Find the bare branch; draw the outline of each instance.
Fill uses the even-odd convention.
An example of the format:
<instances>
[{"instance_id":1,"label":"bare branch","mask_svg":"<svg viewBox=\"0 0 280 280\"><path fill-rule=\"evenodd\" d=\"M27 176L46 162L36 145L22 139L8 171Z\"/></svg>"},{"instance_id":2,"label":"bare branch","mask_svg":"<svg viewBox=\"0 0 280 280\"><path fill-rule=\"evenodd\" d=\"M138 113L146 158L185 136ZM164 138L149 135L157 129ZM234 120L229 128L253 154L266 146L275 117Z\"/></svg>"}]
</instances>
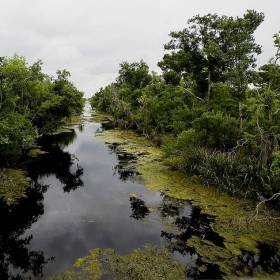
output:
<instances>
[{"instance_id":1,"label":"bare branch","mask_svg":"<svg viewBox=\"0 0 280 280\"><path fill-rule=\"evenodd\" d=\"M187 91L189 93L194 97L198 99L203 101L203 99L195 95L188 89L181 86L178 86L178 87L183 89Z\"/></svg>"},{"instance_id":2,"label":"bare branch","mask_svg":"<svg viewBox=\"0 0 280 280\"><path fill-rule=\"evenodd\" d=\"M253 214L249 222L250 224L254 219L255 221L259 213L259 209L261 205L269 201L277 199L280 196L280 192L273 194L270 198L266 199L260 195L258 193L258 195L261 200L257 205ZM275 218L273 219L277 219L279 218Z\"/></svg>"},{"instance_id":3,"label":"bare branch","mask_svg":"<svg viewBox=\"0 0 280 280\"><path fill-rule=\"evenodd\" d=\"M278 113L280 110L280 109L279 107L276 111L275 113L274 111L274 115L278 114Z\"/></svg>"}]
</instances>

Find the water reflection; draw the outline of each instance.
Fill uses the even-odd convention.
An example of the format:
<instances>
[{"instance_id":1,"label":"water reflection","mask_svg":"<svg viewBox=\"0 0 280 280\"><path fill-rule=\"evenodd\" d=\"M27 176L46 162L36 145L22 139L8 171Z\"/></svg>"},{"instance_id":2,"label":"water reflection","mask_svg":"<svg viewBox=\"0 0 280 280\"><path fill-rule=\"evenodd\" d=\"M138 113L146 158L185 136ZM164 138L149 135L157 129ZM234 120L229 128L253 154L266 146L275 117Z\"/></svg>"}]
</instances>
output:
<instances>
[{"instance_id":1,"label":"water reflection","mask_svg":"<svg viewBox=\"0 0 280 280\"><path fill-rule=\"evenodd\" d=\"M278 254L277 256L277 249L274 247L267 244L260 244L258 245L259 253L256 253L258 254L251 252L243 251L243 254L239 258L243 265L239 269L244 270L242 271L246 270L246 274L252 276L256 274L256 272L263 271L264 271L271 274L280 271L280 258Z\"/></svg>"},{"instance_id":2,"label":"water reflection","mask_svg":"<svg viewBox=\"0 0 280 280\"><path fill-rule=\"evenodd\" d=\"M109 130L115 128L115 126L114 122L109 119L108 119L102 122L102 129L105 130Z\"/></svg>"},{"instance_id":3,"label":"water reflection","mask_svg":"<svg viewBox=\"0 0 280 280\"><path fill-rule=\"evenodd\" d=\"M20 275L28 274L40 277L43 273L47 276L55 275L59 272L70 268L77 258L87 255L90 248L113 248L118 253L124 254L147 243L155 244L159 246L165 245L179 259L190 266L187 277L195 279L223 278L223 275L217 265L203 262L193 247L187 247L187 241L193 236L197 236L202 239L210 241L218 246L223 247L224 240L216 233L212 231L209 225L216 218L203 214L200 208L190 206L186 200L173 199L155 192L149 192L142 185L130 182L138 175L135 170L136 158L124 152L117 142L109 146L111 155L103 143L94 140L93 136L99 125L91 123L87 123L78 130L53 136L42 137L39 142L46 154L41 155L28 164L28 170L32 179L32 187L28 191L26 199L21 199L20 204L9 207L0 202L0 279L20 279ZM245 252L241 260L244 264L240 269L245 271L245 262L249 263L253 272L260 269L271 272L279 267L279 257L273 248L260 248L260 256ZM39 182L51 183L44 200L43 195L49 187L40 185ZM150 223L142 223L149 216ZM55 262L50 262L49 258L55 256ZM137 193L139 197L133 197L131 193ZM112 176L112 165L114 171L117 176ZM264 254L268 250L270 254Z\"/></svg>"},{"instance_id":4,"label":"water reflection","mask_svg":"<svg viewBox=\"0 0 280 280\"><path fill-rule=\"evenodd\" d=\"M124 182L128 180L128 179L133 180L134 177L140 175L140 173L136 171L136 169L137 157L124 151L119 143L107 143L107 147L108 146L111 153L115 153L117 155L118 163L118 164L114 166L114 175L118 174L120 180L124 181Z\"/></svg>"},{"instance_id":5,"label":"water reflection","mask_svg":"<svg viewBox=\"0 0 280 280\"><path fill-rule=\"evenodd\" d=\"M150 212L150 211L145 204L145 203L142 199L135 197L131 196L130 198L130 202L131 206L132 214L130 217L132 217L136 219L137 220L142 220L151 213Z\"/></svg>"},{"instance_id":6,"label":"water reflection","mask_svg":"<svg viewBox=\"0 0 280 280\"><path fill-rule=\"evenodd\" d=\"M224 275L220 270L218 265L214 264L210 264L202 261L199 255L198 255L193 247L187 246L187 242L191 237L196 236L202 239L210 241L217 246L224 247L224 239L212 230L209 224L214 221L214 217L201 213L201 208L188 206L185 201L171 198L165 196L162 201L161 205L159 208L161 215L165 218L167 217L172 218L171 226L178 231L173 230L169 231L165 230L161 231L161 235L165 240L167 248L173 252L177 252L183 256L191 256L194 260L187 274L188 278L195 279L221 279ZM204 272L199 268L203 266L206 268Z\"/></svg>"},{"instance_id":7,"label":"water reflection","mask_svg":"<svg viewBox=\"0 0 280 280\"><path fill-rule=\"evenodd\" d=\"M224 247L224 239L211 229L210 223L214 222L215 218L207 214L201 213L201 208L197 207L188 207L185 200L180 203L178 199L172 203L173 199L166 197L163 200L159 209L162 217L172 217L172 223L178 230L179 228L180 233L169 232L167 231L162 231L161 236L165 238L168 242L170 247L172 247L174 251L179 251L182 255L189 254L193 254L192 250L186 246L186 242L193 236L197 236L204 239L212 242L217 246Z\"/></svg>"},{"instance_id":8,"label":"water reflection","mask_svg":"<svg viewBox=\"0 0 280 280\"><path fill-rule=\"evenodd\" d=\"M78 128L79 132L83 132L84 130L84 125L82 124L78 126Z\"/></svg>"},{"instance_id":9,"label":"water reflection","mask_svg":"<svg viewBox=\"0 0 280 280\"><path fill-rule=\"evenodd\" d=\"M54 258L46 258L44 252L29 249L33 236L25 236L25 232L44 214L44 193L48 190L48 185L40 184L40 178L44 176L55 175L57 179L61 182L64 192L69 192L75 190L83 185L82 177L83 173L83 168L77 163L78 159L73 155L68 152L61 150L74 142L77 136L75 130L68 133L63 133L52 136L45 136L38 140L38 144L43 147L45 153L28 162L26 167L29 175L32 179L31 186L26 193L26 198L22 198L18 204L9 206L1 200L0 203L0 279L23 279L23 275L31 274L35 277L42 277L44 265Z\"/></svg>"},{"instance_id":10,"label":"water reflection","mask_svg":"<svg viewBox=\"0 0 280 280\"><path fill-rule=\"evenodd\" d=\"M39 178L43 176L51 176L53 173L63 186L63 191L68 192L73 191L80 187L84 185L83 180L82 182L83 169L78 163L78 158L66 151L61 149L65 147L70 144L75 140L77 136L75 131L71 132L63 133L52 136L48 135L43 137L39 140L39 145L41 145L46 153L38 156L37 158L27 164L28 173L34 182L38 182ZM75 161L77 163L74 165Z\"/></svg>"},{"instance_id":11,"label":"water reflection","mask_svg":"<svg viewBox=\"0 0 280 280\"><path fill-rule=\"evenodd\" d=\"M42 271L45 264L49 262L52 258L46 258L42 251L32 251L27 248L32 239L32 235L22 238L21 235L37 221L40 216L44 214L43 197L43 193L47 191L47 186L37 185L33 188L29 188L26 193L27 197L20 200L18 204L8 206L2 199L0 202L0 279L23 279L22 275L28 272L32 273L36 277L43 277Z\"/></svg>"},{"instance_id":12,"label":"water reflection","mask_svg":"<svg viewBox=\"0 0 280 280\"><path fill-rule=\"evenodd\" d=\"M187 278L190 279L223 279L224 275L225 276L220 270L219 266L215 264L211 264L204 262L199 258L198 258L195 263L195 265L188 270L187 274ZM204 267L205 269L205 271L204 271L198 268Z\"/></svg>"},{"instance_id":13,"label":"water reflection","mask_svg":"<svg viewBox=\"0 0 280 280\"><path fill-rule=\"evenodd\" d=\"M62 149L68 146L74 142L77 138L77 134L75 130L73 129L68 132L65 132L53 135L45 135L40 138L39 141L40 144L44 145L44 147L48 146L52 143L56 143ZM82 127L81 130L83 130L83 126L82 125L78 128Z\"/></svg>"}]
</instances>

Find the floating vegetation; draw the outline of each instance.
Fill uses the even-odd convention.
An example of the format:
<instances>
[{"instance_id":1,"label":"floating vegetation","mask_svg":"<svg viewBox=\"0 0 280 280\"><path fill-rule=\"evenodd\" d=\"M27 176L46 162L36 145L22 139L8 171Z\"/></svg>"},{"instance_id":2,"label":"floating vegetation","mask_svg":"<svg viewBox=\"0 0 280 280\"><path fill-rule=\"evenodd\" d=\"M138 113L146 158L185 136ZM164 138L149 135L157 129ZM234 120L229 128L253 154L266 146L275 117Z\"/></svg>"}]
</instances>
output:
<instances>
[{"instance_id":1,"label":"floating vegetation","mask_svg":"<svg viewBox=\"0 0 280 280\"><path fill-rule=\"evenodd\" d=\"M271 217L279 217L279 213L265 206L260 212L257 220L251 220L256 204L251 200L232 197L222 191L215 188L202 186L192 179L188 179L184 174L170 170L163 163L161 150L154 146L152 142L129 130L114 129L105 131L101 134L96 134L97 138L107 143L113 147L112 151L121 151L130 155L133 160L133 170L139 173L138 177L148 189L162 192L166 195L180 201L190 201L194 209L198 209L199 217L205 215L204 223L201 219L195 228L189 216L177 216L174 222L168 226L172 229L175 225L179 230L179 234L166 231L162 236L169 236L173 243L173 249L184 250L189 254L199 254L196 262L188 276L196 278L197 273L204 276L212 270L213 278L246 276L252 270L252 276L262 273L278 273L279 269L266 271L262 268L258 270L247 268L243 271L242 257L246 251L256 255L260 253L260 243L275 248L273 259L279 259L280 251L280 225L279 220ZM165 217L174 216L177 210L174 203L173 210L160 209ZM200 232L198 226L202 226Z\"/></svg>"},{"instance_id":2,"label":"floating vegetation","mask_svg":"<svg viewBox=\"0 0 280 280\"><path fill-rule=\"evenodd\" d=\"M137 180L137 178L140 174L136 169L137 160L137 156L134 155L130 153L128 153L121 147L126 144L123 143L121 146L119 143L114 142L112 143L106 143L109 148L112 152L116 153L118 161L118 164L114 167L115 173L114 171L114 175L118 173L119 177L120 180L125 181L129 179L132 180Z\"/></svg>"},{"instance_id":3,"label":"floating vegetation","mask_svg":"<svg viewBox=\"0 0 280 280\"><path fill-rule=\"evenodd\" d=\"M139 196L138 194L134 193L130 193L130 196L136 198L140 197Z\"/></svg>"},{"instance_id":4,"label":"floating vegetation","mask_svg":"<svg viewBox=\"0 0 280 280\"><path fill-rule=\"evenodd\" d=\"M25 192L27 187L29 187L30 183L30 178L28 178L24 172L20 170L3 168L1 169L0 170L0 197L3 197L7 204L12 204L16 203L18 199L22 197L26 197Z\"/></svg>"},{"instance_id":5,"label":"floating vegetation","mask_svg":"<svg viewBox=\"0 0 280 280\"><path fill-rule=\"evenodd\" d=\"M100 114L98 113L94 110L92 110L91 113L90 121L93 122L99 123L103 123L112 121L112 117L108 114L104 113Z\"/></svg>"},{"instance_id":6,"label":"floating vegetation","mask_svg":"<svg viewBox=\"0 0 280 280\"><path fill-rule=\"evenodd\" d=\"M54 277L47 278L50 280L70 280L79 279L88 280L86 279L94 280L101 279L102 275L106 275L108 279L121 280L125 279L144 280L156 280L160 279L171 280L180 280L186 279L185 272L186 274L186 267L180 265L177 260L173 259L172 254L165 250L152 245L145 245L143 249L135 249L128 255L117 255L113 249L100 249L98 248L90 250L90 255L79 259L74 264L75 270L68 270Z\"/></svg>"},{"instance_id":7,"label":"floating vegetation","mask_svg":"<svg viewBox=\"0 0 280 280\"><path fill-rule=\"evenodd\" d=\"M37 148L33 148L35 149L31 149L28 153L28 156L32 157L36 157L41 154L45 154L47 152L40 150L42 149Z\"/></svg>"},{"instance_id":8,"label":"floating vegetation","mask_svg":"<svg viewBox=\"0 0 280 280\"><path fill-rule=\"evenodd\" d=\"M75 129L71 127L72 128L68 127L70 128L64 126L59 128L58 129L51 133L51 135L56 135L62 133L70 133Z\"/></svg>"},{"instance_id":9,"label":"floating vegetation","mask_svg":"<svg viewBox=\"0 0 280 280\"><path fill-rule=\"evenodd\" d=\"M258 244L259 253L258 251L258 253L246 252L247 251L242 252L242 256L239 257L239 259L242 263L241 269L242 267L243 271L246 271L246 274L251 276L262 273L271 274L278 272L278 277L280 274L280 258L279 254L277 257L277 252L276 247L265 244Z\"/></svg>"},{"instance_id":10,"label":"floating vegetation","mask_svg":"<svg viewBox=\"0 0 280 280\"><path fill-rule=\"evenodd\" d=\"M85 120L86 119L81 116L71 116L73 117L65 118L61 121L61 124L58 129L52 132L51 135L56 135L62 133L73 132L73 130L78 129L76 128L81 129L81 127L83 123Z\"/></svg>"},{"instance_id":11,"label":"floating vegetation","mask_svg":"<svg viewBox=\"0 0 280 280\"><path fill-rule=\"evenodd\" d=\"M70 125L79 125L83 123L84 122L84 118L81 116L72 116L68 118L66 118L64 119L64 123L69 126Z\"/></svg>"}]
</instances>

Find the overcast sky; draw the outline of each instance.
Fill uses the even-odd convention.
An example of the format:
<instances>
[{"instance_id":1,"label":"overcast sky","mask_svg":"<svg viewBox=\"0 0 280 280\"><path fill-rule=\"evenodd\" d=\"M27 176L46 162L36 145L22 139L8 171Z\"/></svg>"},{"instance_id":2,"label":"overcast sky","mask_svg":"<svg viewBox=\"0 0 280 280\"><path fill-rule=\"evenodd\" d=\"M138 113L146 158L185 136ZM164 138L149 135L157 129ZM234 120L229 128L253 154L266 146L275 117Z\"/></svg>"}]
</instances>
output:
<instances>
[{"instance_id":1,"label":"overcast sky","mask_svg":"<svg viewBox=\"0 0 280 280\"><path fill-rule=\"evenodd\" d=\"M204 15L210 13L232 16L242 16L249 8L265 14L265 20L256 32L256 41L263 46L263 53L258 60L258 64L264 64L275 53L272 36L280 30L280 0L236 0L232 1L224 0L137 0L18 0L1 0L0 19L0 56L11 56L15 53L25 56L29 64L41 59L43 62L43 71L48 74L55 75L57 69L66 69L71 72L71 79L79 90L83 91L86 97L90 97L100 88L114 81L117 75L120 62L125 61L131 62L143 60L148 63L150 70L160 72L156 65L162 58L164 53L163 44L169 42L169 31L177 31L187 27L187 20L197 14Z\"/></svg>"}]
</instances>

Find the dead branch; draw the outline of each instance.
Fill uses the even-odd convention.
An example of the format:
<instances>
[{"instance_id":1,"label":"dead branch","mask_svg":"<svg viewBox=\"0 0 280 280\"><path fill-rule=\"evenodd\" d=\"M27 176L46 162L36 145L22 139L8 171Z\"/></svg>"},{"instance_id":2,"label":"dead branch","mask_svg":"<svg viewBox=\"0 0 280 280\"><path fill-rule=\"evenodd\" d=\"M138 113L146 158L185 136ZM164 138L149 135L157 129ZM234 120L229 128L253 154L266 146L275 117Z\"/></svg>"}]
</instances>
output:
<instances>
[{"instance_id":1,"label":"dead branch","mask_svg":"<svg viewBox=\"0 0 280 280\"><path fill-rule=\"evenodd\" d=\"M259 213L259 209L261 205L269 201L277 199L280 196L280 192L273 194L270 198L266 199L260 195L258 193L258 195L261 200L257 205L249 222L250 223L254 220L256 220ZM276 219L275 217L274 219Z\"/></svg>"}]
</instances>

